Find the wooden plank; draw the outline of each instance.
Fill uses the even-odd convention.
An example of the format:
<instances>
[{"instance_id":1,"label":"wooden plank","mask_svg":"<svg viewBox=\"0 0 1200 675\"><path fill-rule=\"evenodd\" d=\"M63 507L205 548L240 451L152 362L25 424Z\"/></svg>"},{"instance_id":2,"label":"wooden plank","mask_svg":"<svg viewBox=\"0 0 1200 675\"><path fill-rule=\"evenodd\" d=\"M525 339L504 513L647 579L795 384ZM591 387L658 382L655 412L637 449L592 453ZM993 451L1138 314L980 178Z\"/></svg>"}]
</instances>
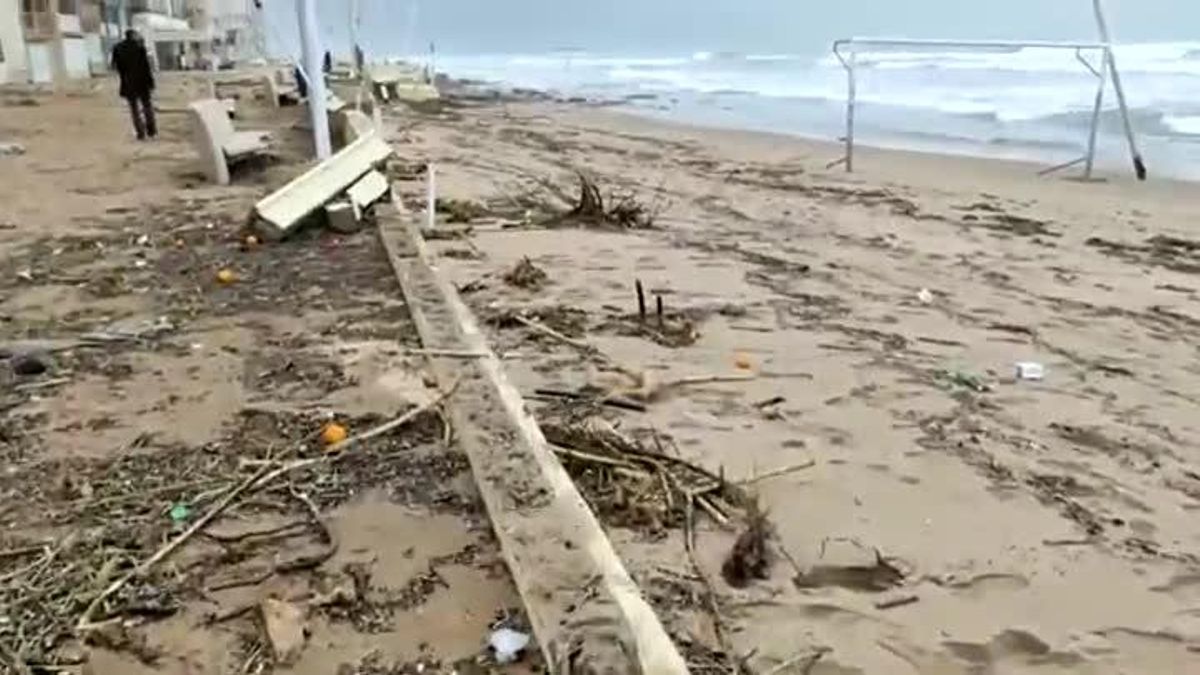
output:
<instances>
[{"instance_id":1,"label":"wooden plank","mask_svg":"<svg viewBox=\"0 0 1200 675\"><path fill-rule=\"evenodd\" d=\"M510 572L551 673L598 672L661 674L687 673L686 663L613 549L598 521L549 447L535 420L526 412L524 399L508 381L503 366L454 288L429 261L419 230L411 218L386 205L378 215L379 233L423 343L483 355L470 361L432 357L430 363L440 384L459 383L458 393L448 404L448 417L467 456Z\"/></svg>"}]
</instances>

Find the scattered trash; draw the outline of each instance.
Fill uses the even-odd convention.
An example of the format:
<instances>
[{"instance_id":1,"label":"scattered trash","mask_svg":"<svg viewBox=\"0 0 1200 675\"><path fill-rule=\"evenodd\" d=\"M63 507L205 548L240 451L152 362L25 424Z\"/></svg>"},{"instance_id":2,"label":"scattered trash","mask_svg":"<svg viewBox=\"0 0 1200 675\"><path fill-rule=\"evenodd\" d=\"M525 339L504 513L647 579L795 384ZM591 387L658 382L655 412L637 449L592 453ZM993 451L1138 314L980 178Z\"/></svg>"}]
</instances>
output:
<instances>
[{"instance_id":1,"label":"scattered trash","mask_svg":"<svg viewBox=\"0 0 1200 675\"><path fill-rule=\"evenodd\" d=\"M489 646L493 650L496 662L500 664L509 664L518 660L531 641L530 635L525 633L508 628L501 628L492 632L489 638Z\"/></svg>"},{"instance_id":2,"label":"scattered trash","mask_svg":"<svg viewBox=\"0 0 1200 675\"><path fill-rule=\"evenodd\" d=\"M533 263L528 257L524 257L503 277L504 281L511 286L533 290L540 290L548 279L547 273Z\"/></svg>"},{"instance_id":3,"label":"scattered trash","mask_svg":"<svg viewBox=\"0 0 1200 675\"><path fill-rule=\"evenodd\" d=\"M137 237L135 241L136 245L145 247L150 245L150 238L148 234L142 234Z\"/></svg>"},{"instance_id":4,"label":"scattered trash","mask_svg":"<svg viewBox=\"0 0 1200 675\"><path fill-rule=\"evenodd\" d=\"M304 612L300 607L284 601L268 598L261 603L260 608L265 632L272 649L277 664L284 665L293 662L304 648L306 636Z\"/></svg>"},{"instance_id":5,"label":"scattered trash","mask_svg":"<svg viewBox=\"0 0 1200 675\"><path fill-rule=\"evenodd\" d=\"M347 438L348 434L347 429L336 422L329 422L323 428L320 435L322 443L327 446L332 446L342 442Z\"/></svg>"},{"instance_id":6,"label":"scattered trash","mask_svg":"<svg viewBox=\"0 0 1200 675\"><path fill-rule=\"evenodd\" d=\"M1017 362L1015 365L1015 372L1017 380L1039 381L1044 379L1045 373L1043 364L1035 362Z\"/></svg>"},{"instance_id":7,"label":"scattered trash","mask_svg":"<svg viewBox=\"0 0 1200 675\"><path fill-rule=\"evenodd\" d=\"M191 517L191 508L186 504L180 503L174 505L170 510L168 514L173 523L177 525L186 522Z\"/></svg>"},{"instance_id":8,"label":"scattered trash","mask_svg":"<svg viewBox=\"0 0 1200 675\"><path fill-rule=\"evenodd\" d=\"M252 234L245 236L244 243L246 248L253 248L259 245L260 241L258 237Z\"/></svg>"},{"instance_id":9,"label":"scattered trash","mask_svg":"<svg viewBox=\"0 0 1200 675\"><path fill-rule=\"evenodd\" d=\"M445 222L449 224L462 223L469 223L474 220L481 218L489 214L489 210L485 205L478 202L448 198L435 198L435 212L446 215Z\"/></svg>"},{"instance_id":10,"label":"scattered trash","mask_svg":"<svg viewBox=\"0 0 1200 675\"><path fill-rule=\"evenodd\" d=\"M23 270L16 271L16 277L24 281L30 281L30 282L34 280L34 276L31 270L27 269Z\"/></svg>"},{"instance_id":11,"label":"scattered trash","mask_svg":"<svg viewBox=\"0 0 1200 675\"><path fill-rule=\"evenodd\" d=\"M114 322L102 329L84 334L81 338L88 342L121 342L154 338L170 332L176 328L175 324L165 317L159 317L155 319L127 319Z\"/></svg>"},{"instance_id":12,"label":"scattered trash","mask_svg":"<svg viewBox=\"0 0 1200 675\"><path fill-rule=\"evenodd\" d=\"M727 583L734 588L744 588L755 580L768 580L771 561L771 555L766 542L772 535L772 527L765 512L753 500L748 507L746 518L746 529L739 535L721 569L722 575Z\"/></svg>"},{"instance_id":13,"label":"scattered trash","mask_svg":"<svg viewBox=\"0 0 1200 675\"><path fill-rule=\"evenodd\" d=\"M25 154L25 149L23 145L13 142L4 142L0 144L0 156L16 156Z\"/></svg>"},{"instance_id":14,"label":"scattered trash","mask_svg":"<svg viewBox=\"0 0 1200 675\"><path fill-rule=\"evenodd\" d=\"M743 353L739 353L735 355L734 364L737 369L742 370L752 370L754 366L753 362L749 354Z\"/></svg>"},{"instance_id":15,"label":"scattered trash","mask_svg":"<svg viewBox=\"0 0 1200 675\"><path fill-rule=\"evenodd\" d=\"M930 305L934 300L934 294L930 290L926 288L922 288L917 294L917 299L923 304Z\"/></svg>"},{"instance_id":16,"label":"scattered trash","mask_svg":"<svg viewBox=\"0 0 1200 675\"><path fill-rule=\"evenodd\" d=\"M952 386L959 386L977 392L988 392L990 388L982 378L969 372L961 371L955 371L938 371L937 376L946 381Z\"/></svg>"},{"instance_id":17,"label":"scattered trash","mask_svg":"<svg viewBox=\"0 0 1200 675\"><path fill-rule=\"evenodd\" d=\"M236 274L231 270L227 268L218 271L216 277L218 281L223 284L231 284L237 280Z\"/></svg>"},{"instance_id":18,"label":"scattered trash","mask_svg":"<svg viewBox=\"0 0 1200 675\"><path fill-rule=\"evenodd\" d=\"M27 377L39 375L45 373L48 369L48 364L42 357L32 354L24 354L13 357L11 366L14 373L19 376Z\"/></svg>"}]
</instances>

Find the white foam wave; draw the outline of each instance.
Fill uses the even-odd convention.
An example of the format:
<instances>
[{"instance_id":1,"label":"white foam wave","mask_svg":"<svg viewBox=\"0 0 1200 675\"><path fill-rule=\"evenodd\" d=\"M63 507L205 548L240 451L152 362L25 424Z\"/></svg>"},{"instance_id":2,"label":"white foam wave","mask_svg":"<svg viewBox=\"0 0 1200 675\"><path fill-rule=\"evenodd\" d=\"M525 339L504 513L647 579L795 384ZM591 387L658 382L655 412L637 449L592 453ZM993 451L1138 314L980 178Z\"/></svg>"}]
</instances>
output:
<instances>
[{"instance_id":1,"label":"white foam wave","mask_svg":"<svg viewBox=\"0 0 1200 675\"><path fill-rule=\"evenodd\" d=\"M914 49L892 50L878 48L869 50L861 48L858 52L858 65L890 70L913 69L964 70L988 70L1038 73L1057 72L1075 73L1084 71L1073 51L1041 48L978 50L933 49L927 50ZM1174 74L1200 77L1200 60L1194 57L1200 50L1200 42L1174 42L1122 45L1113 48L1119 65L1124 73ZM835 56L827 56L820 61L824 67L841 67ZM1087 54L1093 64L1099 62L1099 53Z\"/></svg>"},{"instance_id":2,"label":"white foam wave","mask_svg":"<svg viewBox=\"0 0 1200 675\"><path fill-rule=\"evenodd\" d=\"M1177 134L1200 136L1200 116L1178 116L1168 115L1163 118L1163 124Z\"/></svg>"},{"instance_id":3,"label":"white foam wave","mask_svg":"<svg viewBox=\"0 0 1200 675\"><path fill-rule=\"evenodd\" d=\"M847 87L841 66L791 54L698 52L684 56L632 56L563 52L541 54L443 57L439 65L452 75L525 87L602 96L648 93L688 92L705 95L745 94L771 99L798 99L843 104ZM985 117L1005 124L1047 119L1075 125L1079 114L1090 114L1096 82L1075 60L1073 54L1034 49L982 53L905 51L864 55L859 62L878 67L863 69L859 83L859 100L868 105L915 109L954 116ZM1118 53L1132 107L1156 113L1151 128L1182 134L1197 133L1196 101L1200 101L1200 43L1167 43L1122 46ZM1186 74L1194 68L1198 76Z\"/></svg>"}]
</instances>

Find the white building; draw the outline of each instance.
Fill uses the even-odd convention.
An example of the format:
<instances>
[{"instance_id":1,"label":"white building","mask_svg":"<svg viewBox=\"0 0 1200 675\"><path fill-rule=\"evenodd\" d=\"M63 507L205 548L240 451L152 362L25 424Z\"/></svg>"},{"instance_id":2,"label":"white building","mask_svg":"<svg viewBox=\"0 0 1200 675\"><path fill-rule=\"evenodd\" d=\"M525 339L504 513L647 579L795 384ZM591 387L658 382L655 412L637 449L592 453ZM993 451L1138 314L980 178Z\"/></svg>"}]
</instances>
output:
<instances>
[{"instance_id":1,"label":"white building","mask_svg":"<svg viewBox=\"0 0 1200 675\"><path fill-rule=\"evenodd\" d=\"M85 78L106 68L99 0L0 0L0 47L3 51L0 67L0 82L23 82L48 83L77 78Z\"/></svg>"},{"instance_id":2,"label":"white building","mask_svg":"<svg viewBox=\"0 0 1200 675\"><path fill-rule=\"evenodd\" d=\"M0 84L12 82L23 82L28 79L27 50L21 22L21 15L19 6L20 0L0 0Z\"/></svg>"}]
</instances>

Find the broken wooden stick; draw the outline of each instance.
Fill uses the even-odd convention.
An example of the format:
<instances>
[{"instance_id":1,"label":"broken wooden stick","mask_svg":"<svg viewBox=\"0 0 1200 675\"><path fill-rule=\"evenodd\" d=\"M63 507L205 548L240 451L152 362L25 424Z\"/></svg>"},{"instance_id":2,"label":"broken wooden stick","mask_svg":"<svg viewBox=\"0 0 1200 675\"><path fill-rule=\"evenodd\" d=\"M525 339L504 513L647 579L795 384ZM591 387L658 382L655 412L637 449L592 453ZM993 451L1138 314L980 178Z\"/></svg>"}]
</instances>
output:
<instances>
[{"instance_id":1,"label":"broken wooden stick","mask_svg":"<svg viewBox=\"0 0 1200 675\"><path fill-rule=\"evenodd\" d=\"M639 321L644 323L646 316L646 304L643 286L641 280L635 280L635 287L637 299Z\"/></svg>"},{"instance_id":2,"label":"broken wooden stick","mask_svg":"<svg viewBox=\"0 0 1200 675\"><path fill-rule=\"evenodd\" d=\"M422 348L420 349L409 349L405 351L406 355L415 356L426 356L436 358L460 358L464 359L481 358L488 356L484 353L465 350L439 349L430 349Z\"/></svg>"},{"instance_id":3,"label":"broken wooden stick","mask_svg":"<svg viewBox=\"0 0 1200 675\"><path fill-rule=\"evenodd\" d=\"M760 475L756 476L737 482L736 484L743 487L753 485L760 482L808 469L813 467L817 464L815 460L809 460L809 461L794 465L779 468Z\"/></svg>"},{"instance_id":4,"label":"broken wooden stick","mask_svg":"<svg viewBox=\"0 0 1200 675\"><path fill-rule=\"evenodd\" d=\"M826 654L833 650L828 647L818 647L813 649L807 650L780 663L765 672L763 675L778 675L795 666L799 666L799 673L808 673L811 668Z\"/></svg>"},{"instance_id":5,"label":"broken wooden stick","mask_svg":"<svg viewBox=\"0 0 1200 675\"><path fill-rule=\"evenodd\" d=\"M558 341L590 354L598 353L598 349L592 345L584 341L571 338L537 321L518 315L512 318L521 324L544 334Z\"/></svg>"},{"instance_id":6,"label":"broken wooden stick","mask_svg":"<svg viewBox=\"0 0 1200 675\"><path fill-rule=\"evenodd\" d=\"M271 476L270 465L265 465L252 475L227 492L223 498L185 531L159 548L152 556L136 566L126 574L114 581L90 602L77 623L77 630L84 631L93 627L92 617L102 604L106 600L135 578L145 573L156 564L169 556L222 513L239 497L262 479Z\"/></svg>"},{"instance_id":7,"label":"broken wooden stick","mask_svg":"<svg viewBox=\"0 0 1200 675\"><path fill-rule=\"evenodd\" d=\"M595 401L601 405L638 412L647 412L647 407L639 402L615 395L601 396L593 396L579 392L547 388L539 388L534 391L534 395L580 401Z\"/></svg>"},{"instance_id":8,"label":"broken wooden stick","mask_svg":"<svg viewBox=\"0 0 1200 675\"><path fill-rule=\"evenodd\" d=\"M432 400L407 412L394 420L381 424L367 431L331 445L326 450L327 454L334 454L350 446L386 433L409 422L425 412L439 405L453 394L457 389L461 381L461 377L452 382L451 387Z\"/></svg>"}]
</instances>

